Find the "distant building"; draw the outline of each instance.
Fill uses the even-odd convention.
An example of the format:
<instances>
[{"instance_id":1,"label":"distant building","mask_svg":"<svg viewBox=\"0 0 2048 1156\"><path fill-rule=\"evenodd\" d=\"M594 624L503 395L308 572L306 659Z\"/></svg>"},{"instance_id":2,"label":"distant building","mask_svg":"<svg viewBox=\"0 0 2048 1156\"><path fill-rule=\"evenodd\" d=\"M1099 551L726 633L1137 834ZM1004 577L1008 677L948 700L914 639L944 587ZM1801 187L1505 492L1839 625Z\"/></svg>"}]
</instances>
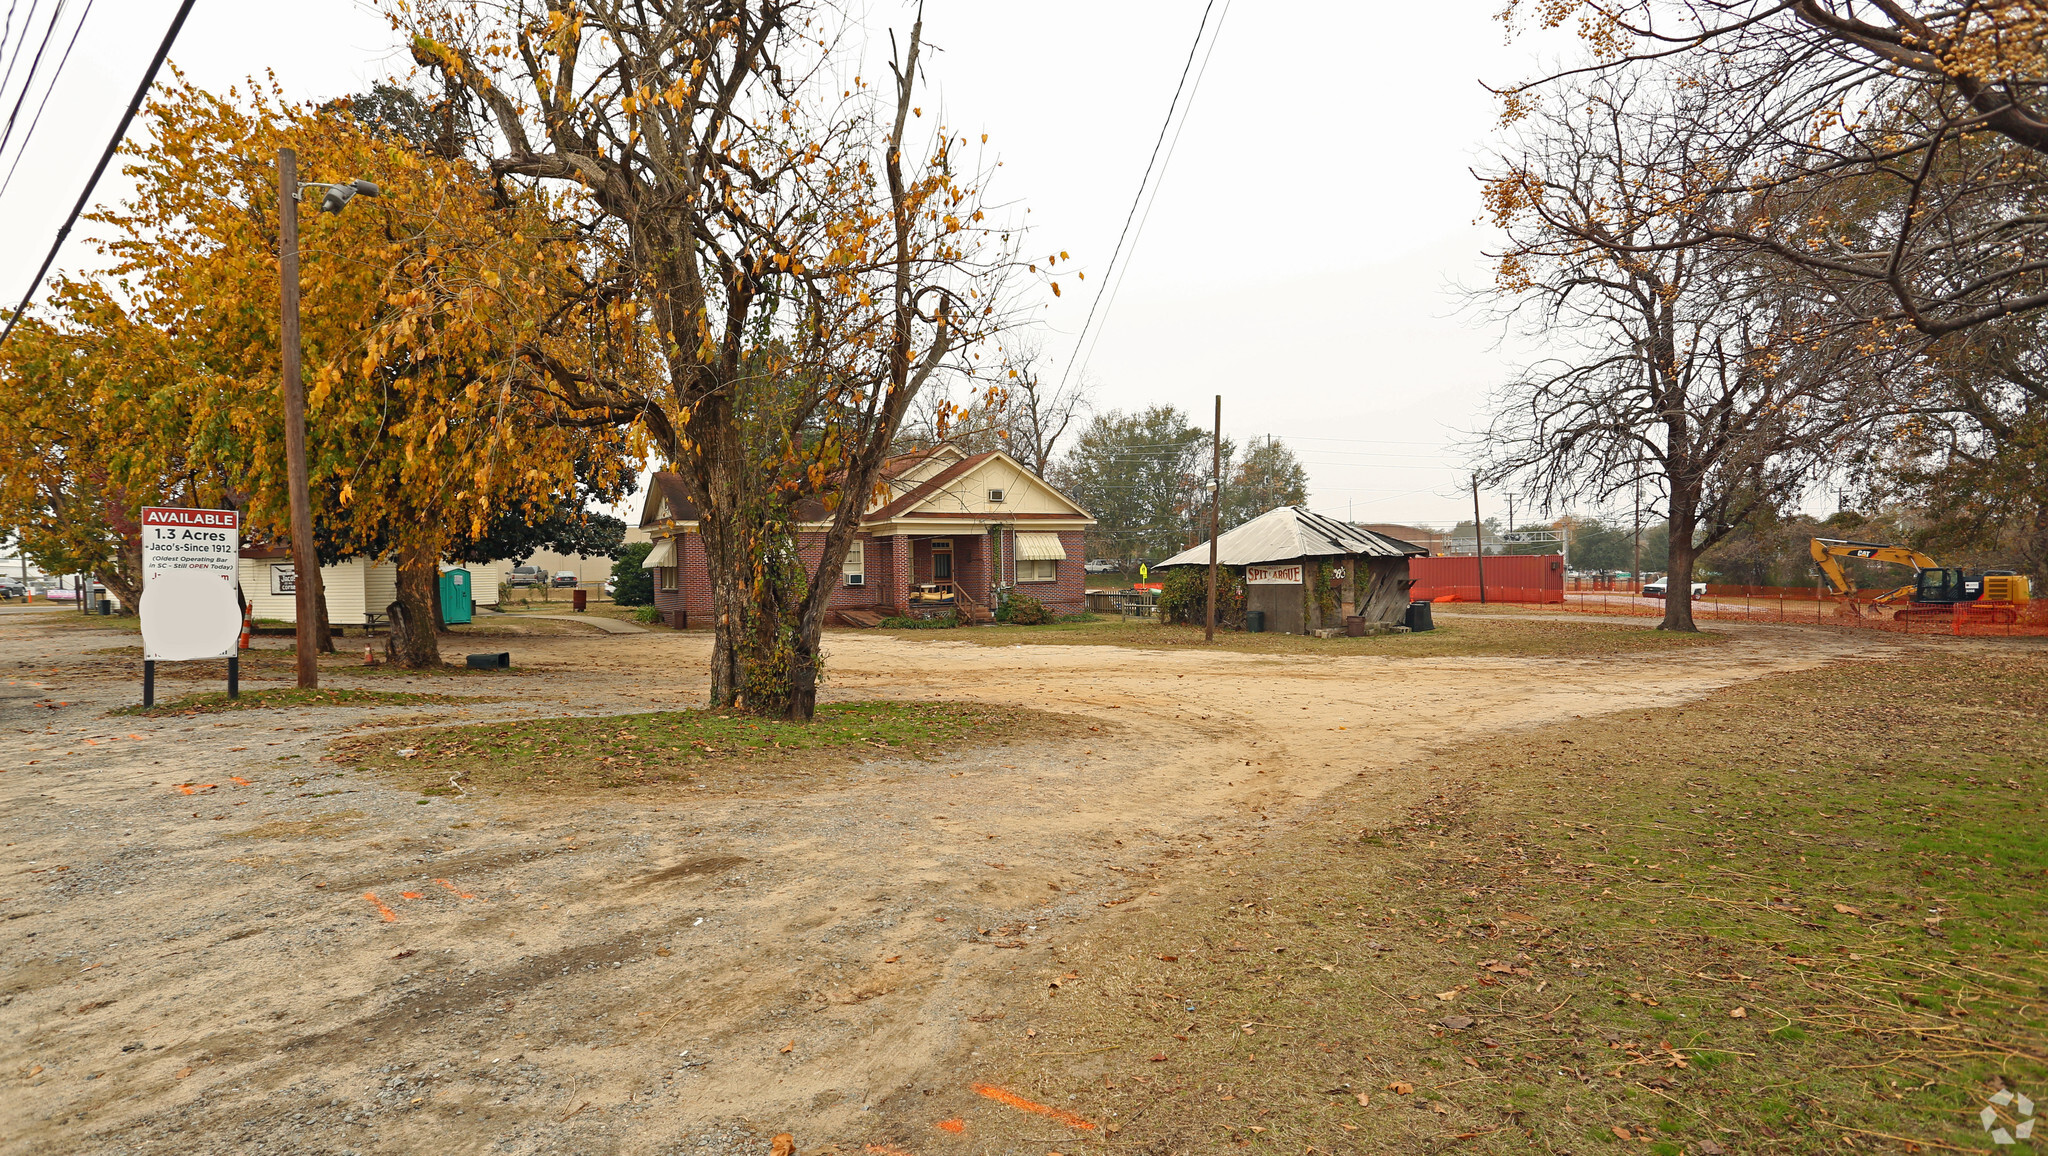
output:
<instances>
[{"instance_id":1,"label":"distant building","mask_svg":"<svg viewBox=\"0 0 2048 1156\"><path fill-rule=\"evenodd\" d=\"M1410 560L1424 551L1409 541L1317 515L1303 507L1278 507L1216 537L1217 564L1243 575L1246 583L1246 611L1263 613L1265 631L1300 634L1346 626L1345 619L1356 616L1369 622L1397 624L1404 621L1409 604ZM1207 541L1157 564L1155 571L1176 567L1205 567L1210 560ZM1334 586L1324 585L1324 565L1330 566L1328 577ZM1335 605L1332 611L1325 611L1326 594Z\"/></svg>"},{"instance_id":2,"label":"distant building","mask_svg":"<svg viewBox=\"0 0 2048 1156\"><path fill-rule=\"evenodd\" d=\"M1371 533L1407 542L1420 548L1430 555L1438 555L1447 552L1449 535L1441 531L1421 527L1398 524L1367 524L1353 523L1359 528Z\"/></svg>"}]
</instances>

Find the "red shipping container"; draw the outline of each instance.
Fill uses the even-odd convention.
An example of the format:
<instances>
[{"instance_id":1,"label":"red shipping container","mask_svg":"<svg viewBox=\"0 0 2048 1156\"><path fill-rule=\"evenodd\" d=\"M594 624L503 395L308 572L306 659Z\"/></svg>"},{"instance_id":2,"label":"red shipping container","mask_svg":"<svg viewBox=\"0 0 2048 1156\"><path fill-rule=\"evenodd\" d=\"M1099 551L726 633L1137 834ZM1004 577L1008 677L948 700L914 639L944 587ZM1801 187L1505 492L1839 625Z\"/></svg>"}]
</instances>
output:
<instances>
[{"instance_id":1,"label":"red shipping container","mask_svg":"<svg viewBox=\"0 0 2048 1156\"><path fill-rule=\"evenodd\" d=\"M1558 555L1489 555L1484 558L1485 601L1505 603L1563 604L1564 600L1564 559ZM1479 603L1480 599L1479 580L1480 558L1466 557L1423 557L1410 560L1411 575L1416 581L1410 592L1410 598Z\"/></svg>"}]
</instances>

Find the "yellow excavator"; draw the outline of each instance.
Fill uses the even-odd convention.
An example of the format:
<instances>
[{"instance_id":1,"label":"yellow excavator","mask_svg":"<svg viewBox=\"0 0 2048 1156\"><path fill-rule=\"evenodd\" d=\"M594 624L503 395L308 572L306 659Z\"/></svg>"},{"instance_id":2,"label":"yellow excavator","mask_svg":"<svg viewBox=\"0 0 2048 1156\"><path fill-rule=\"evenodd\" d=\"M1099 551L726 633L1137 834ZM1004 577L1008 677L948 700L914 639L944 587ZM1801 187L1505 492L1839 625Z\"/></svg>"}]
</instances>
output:
<instances>
[{"instance_id":1,"label":"yellow excavator","mask_svg":"<svg viewBox=\"0 0 2048 1156\"><path fill-rule=\"evenodd\" d=\"M1995 570L1972 576L1960 568L1942 567L1935 559L1908 546L1813 537L1809 554L1836 594L1864 617L1882 617L1886 608L1897 606L1894 621L1950 619L1960 609L1972 618L2002 624L2013 623L2030 599L2030 580L2015 571ZM1840 566L1841 558L1855 558L1914 567L1914 581L1865 600Z\"/></svg>"}]
</instances>

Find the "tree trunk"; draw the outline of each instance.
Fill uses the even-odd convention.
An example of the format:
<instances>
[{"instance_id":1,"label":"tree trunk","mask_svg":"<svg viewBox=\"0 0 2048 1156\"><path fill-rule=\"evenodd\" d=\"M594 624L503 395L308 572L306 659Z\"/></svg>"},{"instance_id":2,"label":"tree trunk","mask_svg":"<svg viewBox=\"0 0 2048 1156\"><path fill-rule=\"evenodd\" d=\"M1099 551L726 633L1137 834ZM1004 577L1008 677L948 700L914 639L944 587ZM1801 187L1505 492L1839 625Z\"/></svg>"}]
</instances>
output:
<instances>
[{"instance_id":1,"label":"tree trunk","mask_svg":"<svg viewBox=\"0 0 2048 1156\"><path fill-rule=\"evenodd\" d=\"M434 569L431 587L432 619L436 633L447 631L447 622L442 597L438 559Z\"/></svg>"},{"instance_id":2,"label":"tree trunk","mask_svg":"<svg viewBox=\"0 0 2048 1156\"><path fill-rule=\"evenodd\" d=\"M389 606L390 628L386 651L392 663L410 669L423 669L440 665L440 658L433 614L433 587L436 583L438 550L430 546L415 545L405 548L399 556L397 575L397 599Z\"/></svg>"},{"instance_id":3,"label":"tree trunk","mask_svg":"<svg viewBox=\"0 0 2048 1156\"><path fill-rule=\"evenodd\" d=\"M1697 552L1693 545L1697 521L1696 512L1690 501L1682 501L1674 493L1668 525L1669 530L1665 584L1665 613L1658 629L1668 631L1697 632L1692 613L1691 584Z\"/></svg>"},{"instance_id":4,"label":"tree trunk","mask_svg":"<svg viewBox=\"0 0 2048 1156\"><path fill-rule=\"evenodd\" d=\"M317 563L306 574L313 591L312 603L315 609L315 653L335 654L332 629L324 591L324 581Z\"/></svg>"}]
</instances>

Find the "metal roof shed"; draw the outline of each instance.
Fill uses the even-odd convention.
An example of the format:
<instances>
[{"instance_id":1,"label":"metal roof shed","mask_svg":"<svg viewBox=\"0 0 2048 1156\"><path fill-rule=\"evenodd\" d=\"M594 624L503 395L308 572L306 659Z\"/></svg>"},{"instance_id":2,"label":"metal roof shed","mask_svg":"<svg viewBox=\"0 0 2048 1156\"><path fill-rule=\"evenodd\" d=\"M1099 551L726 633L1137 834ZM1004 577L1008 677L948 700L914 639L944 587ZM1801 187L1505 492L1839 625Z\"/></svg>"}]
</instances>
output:
<instances>
[{"instance_id":1,"label":"metal roof shed","mask_svg":"<svg viewBox=\"0 0 2048 1156\"><path fill-rule=\"evenodd\" d=\"M1345 617L1358 616L1370 622L1399 623L1405 619L1410 585L1409 558L1426 554L1422 547L1294 506L1276 508L1217 537L1217 563L1245 576L1247 610L1264 610L1268 630L1297 634L1341 625ZM1206 541L1160 563L1158 568L1208 565L1210 545ZM1342 571L1330 591L1323 590L1322 562L1335 562ZM1336 594L1336 615L1327 612L1325 592Z\"/></svg>"}]
</instances>

